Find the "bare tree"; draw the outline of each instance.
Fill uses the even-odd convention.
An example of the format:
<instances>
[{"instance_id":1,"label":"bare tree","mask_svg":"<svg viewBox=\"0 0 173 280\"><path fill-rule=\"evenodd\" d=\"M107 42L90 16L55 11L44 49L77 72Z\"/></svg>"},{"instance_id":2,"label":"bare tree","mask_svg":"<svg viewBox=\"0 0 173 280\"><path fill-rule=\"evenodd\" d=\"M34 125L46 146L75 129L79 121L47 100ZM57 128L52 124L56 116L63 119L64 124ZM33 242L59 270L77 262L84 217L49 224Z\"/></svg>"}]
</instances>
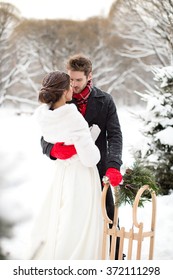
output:
<instances>
[{"instance_id":1,"label":"bare tree","mask_svg":"<svg viewBox=\"0 0 173 280\"><path fill-rule=\"evenodd\" d=\"M10 43L9 38L13 31L16 25L19 23L20 19L20 13L18 9L14 6L8 3L5 3L1 2L0 5L0 104L2 104L4 99L10 78L14 70L15 69L11 70L11 62L12 64L11 55L12 46Z\"/></svg>"},{"instance_id":2,"label":"bare tree","mask_svg":"<svg viewBox=\"0 0 173 280\"><path fill-rule=\"evenodd\" d=\"M161 53L163 57L166 49L167 52L165 56L172 61L173 43L173 1L171 0L162 1L152 0L139 1L133 0L128 0L132 9L137 12L139 16L146 27L147 31L151 31L153 35L156 35L152 37L154 38L155 36L158 40L153 41L153 46L154 44L156 49L159 40L164 43L162 46Z\"/></svg>"},{"instance_id":3,"label":"bare tree","mask_svg":"<svg viewBox=\"0 0 173 280\"><path fill-rule=\"evenodd\" d=\"M150 90L154 83L150 76L151 66L155 65L158 67L170 65L172 60L172 28L173 20L172 22L173 1L171 0L162 1L154 0L144 0L146 1L138 0L118 0L113 3L109 14L109 18L112 24L111 30L112 36L118 37L121 42L120 47L115 49L115 52L124 59L124 63L131 69L128 74L124 85L125 87L125 92L130 94L131 98L132 94L135 90L142 91L146 89Z\"/></svg>"},{"instance_id":4,"label":"bare tree","mask_svg":"<svg viewBox=\"0 0 173 280\"><path fill-rule=\"evenodd\" d=\"M7 39L9 36L9 35L13 30L13 29L19 21L20 15L20 13L18 9L13 5L8 3L2 2L0 2L0 39L3 40Z\"/></svg>"},{"instance_id":5,"label":"bare tree","mask_svg":"<svg viewBox=\"0 0 173 280\"><path fill-rule=\"evenodd\" d=\"M158 62L162 66L166 65L172 56L173 42L173 1L171 0L164 1L152 0L129 0L125 1L123 0L119 0L117 5L112 6L112 9L110 15L115 27L118 27L115 32L122 38L126 39L126 43L124 46L124 52L121 53L122 55L141 60L144 58L155 57ZM118 17L119 21L115 22Z\"/></svg>"}]
</instances>

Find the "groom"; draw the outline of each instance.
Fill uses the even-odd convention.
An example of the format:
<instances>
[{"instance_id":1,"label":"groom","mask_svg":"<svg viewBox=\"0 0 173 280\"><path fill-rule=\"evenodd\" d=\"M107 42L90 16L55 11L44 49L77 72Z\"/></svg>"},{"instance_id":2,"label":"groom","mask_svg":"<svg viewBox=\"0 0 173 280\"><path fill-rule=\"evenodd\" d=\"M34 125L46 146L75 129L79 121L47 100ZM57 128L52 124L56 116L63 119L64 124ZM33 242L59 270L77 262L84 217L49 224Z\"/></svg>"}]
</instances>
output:
<instances>
[{"instance_id":1,"label":"groom","mask_svg":"<svg viewBox=\"0 0 173 280\"><path fill-rule=\"evenodd\" d=\"M72 101L76 106L88 123L90 128L94 123L99 127L101 131L98 138L95 143L99 149L101 154L101 159L97 166L100 176L101 182L104 175L108 177L112 186L118 186L122 179L122 176L120 172L120 168L122 164L122 135L119 121L115 104L111 95L92 85L92 63L88 58L82 55L75 55L70 57L67 63L66 67L71 80L71 85L73 89L73 97ZM69 158L74 155L76 151L74 146L64 146L63 144L59 143L54 144L48 143L41 137L42 152L52 159L60 158ZM111 188L109 188L107 193L106 202L107 213L110 219L113 220L114 212L114 203ZM118 244L117 247L115 259L118 259Z\"/></svg>"}]
</instances>

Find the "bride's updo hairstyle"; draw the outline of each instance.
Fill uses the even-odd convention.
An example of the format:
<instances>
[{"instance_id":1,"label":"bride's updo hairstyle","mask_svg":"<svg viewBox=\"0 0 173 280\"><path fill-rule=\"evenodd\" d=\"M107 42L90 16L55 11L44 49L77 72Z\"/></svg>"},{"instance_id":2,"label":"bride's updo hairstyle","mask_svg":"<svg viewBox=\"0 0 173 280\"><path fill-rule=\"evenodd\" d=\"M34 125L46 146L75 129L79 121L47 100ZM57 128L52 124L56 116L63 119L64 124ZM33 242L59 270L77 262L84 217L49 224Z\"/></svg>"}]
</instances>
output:
<instances>
[{"instance_id":1,"label":"bride's updo hairstyle","mask_svg":"<svg viewBox=\"0 0 173 280\"><path fill-rule=\"evenodd\" d=\"M67 74L63 72L59 71L53 71L55 72L51 72L45 75L42 82L42 86L39 92L39 96L38 99L40 102L52 105L58 101L59 101L63 94L65 90L69 90L70 86L70 76Z\"/></svg>"}]
</instances>

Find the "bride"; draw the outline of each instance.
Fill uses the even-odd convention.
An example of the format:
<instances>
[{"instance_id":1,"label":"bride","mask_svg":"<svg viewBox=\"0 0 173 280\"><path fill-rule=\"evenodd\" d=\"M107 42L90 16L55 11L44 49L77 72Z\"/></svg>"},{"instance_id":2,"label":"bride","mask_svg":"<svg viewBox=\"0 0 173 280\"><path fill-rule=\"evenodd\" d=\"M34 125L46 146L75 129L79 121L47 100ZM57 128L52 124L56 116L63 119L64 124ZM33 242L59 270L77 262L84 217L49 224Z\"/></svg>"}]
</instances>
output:
<instances>
[{"instance_id":1,"label":"bride","mask_svg":"<svg viewBox=\"0 0 173 280\"><path fill-rule=\"evenodd\" d=\"M35 115L40 126L42 135L47 142L55 143L59 142L59 145L67 145L71 151L72 157L66 158L65 154L59 159L55 160L55 176L50 191L50 201L49 215L47 223L48 233L46 239L36 252L33 259L64 260L96 260L101 259L102 226L101 207L101 190L99 174L96 165L100 159L100 153L92 138L90 130L87 123L74 104L67 104L66 102L72 100L72 89L70 83L70 78L68 74L58 71L54 71L46 75L42 82L42 87L39 93L39 100L42 104L36 109ZM39 222L38 229L37 234L39 234ZM99 133L99 128L98 128L97 138Z\"/></svg>"}]
</instances>

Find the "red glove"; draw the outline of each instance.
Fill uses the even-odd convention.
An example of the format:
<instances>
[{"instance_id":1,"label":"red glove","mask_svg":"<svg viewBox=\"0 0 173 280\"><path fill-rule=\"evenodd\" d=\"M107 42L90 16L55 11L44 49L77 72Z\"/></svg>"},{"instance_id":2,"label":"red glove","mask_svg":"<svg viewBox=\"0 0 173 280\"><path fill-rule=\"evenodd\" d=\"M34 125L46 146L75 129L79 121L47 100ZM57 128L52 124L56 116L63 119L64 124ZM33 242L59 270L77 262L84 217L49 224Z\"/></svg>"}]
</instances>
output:
<instances>
[{"instance_id":1,"label":"red glove","mask_svg":"<svg viewBox=\"0 0 173 280\"><path fill-rule=\"evenodd\" d=\"M64 145L64 142L57 142L59 143L55 143L50 152L50 155L55 158L62 159L62 160L70 158L77 153L74 145Z\"/></svg>"},{"instance_id":2,"label":"red glove","mask_svg":"<svg viewBox=\"0 0 173 280\"><path fill-rule=\"evenodd\" d=\"M122 176L120 172L120 171L115 168L108 168L105 175L109 178L110 184L114 187L119 185L119 184L122 180Z\"/></svg>"}]
</instances>

